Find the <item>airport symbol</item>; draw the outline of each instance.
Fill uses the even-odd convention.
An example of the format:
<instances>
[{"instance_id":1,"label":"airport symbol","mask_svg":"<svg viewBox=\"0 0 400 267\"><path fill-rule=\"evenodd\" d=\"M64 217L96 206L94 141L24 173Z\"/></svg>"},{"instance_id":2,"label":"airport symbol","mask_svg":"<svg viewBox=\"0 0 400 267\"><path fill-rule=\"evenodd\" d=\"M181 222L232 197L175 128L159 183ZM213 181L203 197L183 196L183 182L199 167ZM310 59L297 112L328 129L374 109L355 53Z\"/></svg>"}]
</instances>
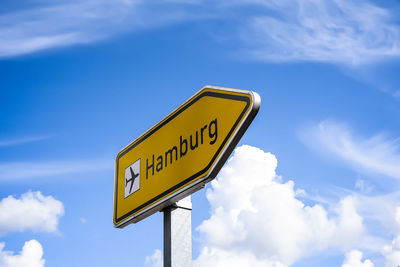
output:
<instances>
[{"instance_id":1,"label":"airport symbol","mask_svg":"<svg viewBox=\"0 0 400 267\"><path fill-rule=\"evenodd\" d=\"M132 168L133 167L129 167L131 174L131 178L129 179L126 178L125 183L126 183L125 186L126 187L129 182L131 183L130 186L129 193L131 193L133 185L135 180L139 175L139 173L135 174Z\"/></svg>"},{"instance_id":2,"label":"airport symbol","mask_svg":"<svg viewBox=\"0 0 400 267\"><path fill-rule=\"evenodd\" d=\"M140 159L139 159L125 169L125 191L124 198L126 198L138 190L139 190L140 186Z\"/></svg>"}]
</instances>

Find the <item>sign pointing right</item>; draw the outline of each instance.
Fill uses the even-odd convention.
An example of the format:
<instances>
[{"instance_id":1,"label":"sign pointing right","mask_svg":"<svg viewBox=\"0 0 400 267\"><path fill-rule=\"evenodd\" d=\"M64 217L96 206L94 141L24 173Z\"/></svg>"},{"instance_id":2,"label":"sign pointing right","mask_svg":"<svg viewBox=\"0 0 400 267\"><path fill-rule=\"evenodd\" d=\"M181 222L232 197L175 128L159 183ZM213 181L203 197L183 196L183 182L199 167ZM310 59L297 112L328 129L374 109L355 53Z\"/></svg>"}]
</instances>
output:
<instances>
[{"instance_id":1,"label":"sign pointing right","mask_svg":"<svg viewBox=\"0 0 400 267\"><path fill-rule=\"evenodd\" d=\"M116 159L115 197L114 202L114 226L123 227L129 223L138 221L168 206L198 190L215 177L258 112L261 101L259 95L252 91L212 86L206 86L149 130L135 140L120 152Z\"/></svg>"}]
</instances>

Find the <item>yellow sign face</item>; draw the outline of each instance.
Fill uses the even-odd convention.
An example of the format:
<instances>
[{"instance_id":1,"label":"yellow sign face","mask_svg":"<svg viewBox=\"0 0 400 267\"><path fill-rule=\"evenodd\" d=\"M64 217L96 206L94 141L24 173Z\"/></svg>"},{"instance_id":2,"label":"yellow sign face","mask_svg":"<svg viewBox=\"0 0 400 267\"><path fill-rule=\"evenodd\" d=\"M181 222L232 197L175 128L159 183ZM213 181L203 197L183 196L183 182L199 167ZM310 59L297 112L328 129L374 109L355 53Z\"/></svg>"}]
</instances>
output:
<instances>
[{"instance_id":1,"label":"yellow sign face","mask_svg":"<svg viewBox=\"0 0 400 267\"><path fill-rule=\"evenodd\" d=\"M214 178L255 116L260 106L260 97L253 91L206 86L165 118L122 150L116 157L114 213L114 226L123 227L129 223L138 221L156 212L203 187L205 183Z\"/></svg>"}]
</instances>

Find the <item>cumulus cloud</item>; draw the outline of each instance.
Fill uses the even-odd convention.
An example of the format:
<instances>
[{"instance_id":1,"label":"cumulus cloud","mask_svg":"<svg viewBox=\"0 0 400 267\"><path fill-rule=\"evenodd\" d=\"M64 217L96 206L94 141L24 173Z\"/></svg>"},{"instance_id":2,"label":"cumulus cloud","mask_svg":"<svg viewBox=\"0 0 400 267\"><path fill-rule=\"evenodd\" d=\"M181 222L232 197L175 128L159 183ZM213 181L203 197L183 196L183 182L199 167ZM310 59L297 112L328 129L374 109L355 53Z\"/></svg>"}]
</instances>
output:
<instances>
[{"instance_id":1,"label":"cumulus cloud","mask_svg":"<svg viewBox=\"0 0 400 267\"><path fill-rule=\"evenodd\" d=\"M386 267L398 266L400 262L400 235L398 235L398 236L394 238L391 245L388 245L384 247L384 254L386 259L385 264Z\"/></svg>"},{"instance_id":2,"label":"cumulus cloud","mask_svg":"<svg viewBox=\"0 0 400 267\"><path fill-rule=\"evenodd\" d=\"M362 257L363 255L361 251L356 250L352 250L346 254L345 259L342 265L342 267L374 267L374 264L368 259L364 261L362 261Z\"/></svg>"},{"instance_id":3,"label":"cumulus cloud","mask_svg":"<svg viewBox=\"0 0 400 267\"><path fill-rule=\"evenodd\" d=\"M4 243L0 243L0 266L3 267L43 267L45 263L45 259L42 259L43 254L43 250L41 245L38 241L34 240L26 241L21 251L19 254L15 254L9 251L4 251L3 249L5 245Z\"/></svg>"},{"instance_id":4,"label":"cumulus cloud","mask_svg":"<svg viewBox=\"0 0 400 267\"><path fill-rule=\"evenodd\" d=\"M382 134L377 134L369 138L357 136L349 127L341 123L330 121L324 121L316 125L308 128L301 132L301 138L305 144L318 151L333 156L348 165L358 170L376 174L381 174L395 178L400 179L400 147L399 138L391 139Z\"/></svg>"},{"instance_id":5,"label":"cumulus cloud","mask_svg":"<svg viewBox=\"0 0 400 267\"><path fill-rule=\"evenodd\" d=\"M233 251L215 248L204 247L198 259L194 263L194 267L204 266L223 267L227 266L232 267L284 267L285 265L280 262L275 260L265 259L258 259L252 252L248 251Z\"/></svg>"},{"instance_id":6,"label":"cumulus cloud","mask_svg":"<svg viewBox=\"0 0 400 267\"><path fill-rule=\"evenodd\" d=\"M307 205L300 200L299 194L304 191L294 189L294 181L289 181L284 184L276 174L277 160L274 155L250 146L241 146L236 149L233 156L222 170L217 178L211 184L211 188L207 190L207 198L211 206L211 216L197 228L204 238L203 250L195 262L195 266L230 266L231 261L243 263L231 266L287 266L304 257L328 248L351 249L363 236L365 231L362 218L357 212L357 198L348 196L340 200L332 209L328 210L318 203L312 206Z\"/></svg>"},{"instance_id":7,"label":"cumulus cloud","mask_svg":"<svg viewBox=\"0 0 400 267\"><path fill-rule=\"evenodd\" d=\"M0 200L0 237L10 232L19 232L27 230L35 232L56 232L58 229L58 222L60 218L64 213L64 208L62 202L53 198L52 196L43 196L41 192L37 191L38 192L28 192L22 195L20 199L13 196L9 196Z\"/></svg>"},{"instance_id":8,"label":"cumulus cloud","mask_svg":"<svg viewBox=\"0 0 400 267\"><path fill-rule=\"evenodd\" d=\"M162 267L163 265L163 258L161 250L157 249L156 249L153 254L154 255L148 256L146 256L145 261L145 266L150 267Z\"/></svg>"}]
</instances>

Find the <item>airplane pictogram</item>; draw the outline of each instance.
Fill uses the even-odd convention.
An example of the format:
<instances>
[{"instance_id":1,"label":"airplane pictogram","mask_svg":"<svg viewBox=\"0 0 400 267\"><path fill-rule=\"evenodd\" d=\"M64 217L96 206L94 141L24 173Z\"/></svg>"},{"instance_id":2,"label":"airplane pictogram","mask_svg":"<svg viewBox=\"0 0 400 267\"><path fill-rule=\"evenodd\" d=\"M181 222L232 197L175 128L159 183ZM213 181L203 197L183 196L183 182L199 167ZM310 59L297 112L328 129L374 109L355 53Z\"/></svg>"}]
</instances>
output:
<instances>
[{"instance_id":1,"label":"airplane pictogram","mask_svg":"<svg viewBox=\"0 0 400 267\"><path fill-rule=\"evenodd\" d=\"M132 168L133 167L129 167L131 173L131 177L130 179L124 178L126 179L125 188L130 181L131 183L129 191L129 195L131 193L133 185L135 180L139 175L139 173L137 174L135 174Z\"/></svg>"}]
</instances>

